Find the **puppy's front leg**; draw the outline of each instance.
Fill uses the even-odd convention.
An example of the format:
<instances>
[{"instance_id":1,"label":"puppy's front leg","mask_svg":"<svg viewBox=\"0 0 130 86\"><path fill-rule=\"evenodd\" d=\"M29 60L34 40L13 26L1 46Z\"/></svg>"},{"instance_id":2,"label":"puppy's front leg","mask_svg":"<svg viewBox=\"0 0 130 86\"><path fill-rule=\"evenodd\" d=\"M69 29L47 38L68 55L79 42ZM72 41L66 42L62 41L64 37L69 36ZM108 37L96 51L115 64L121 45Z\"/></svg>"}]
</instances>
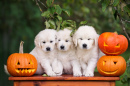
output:
<instances>
[{"instance_id":1,"label":"puppy's front leg","mask_svg":"<svg viewBox=\"0 0 130 86\"><path fill-rule=\"evenodd\" d=\"M48 59L42 59L41 61L41 65L45 71L45 73L49 76L56 76L56 75L52 70L52 68L50 63Z\"/></svg>"},{"instance_id":2,"label":"puppy's front leg","mask_svg":"<svg viewBox=\"0 0 130 86\"><path fill-rule=\"evenodd\" d=\"M55 59L52 64L53 71L57 74L55 75L61 75L63 71L63 66L59 60Z\"/></svg>"},{"instance_id":3,"label":"puppy's front leg","mask_svg":"<svg viewBox=\"0 0 130 86\"><path fill-rule=\"evenodd\" d=\"M93 58L88 61L88 65L85 72L85 76L92 77L94 76L94 71L96 66L97 60L96 58Z\"/></svg>"},{"instance_id":4,"label":"puppy's front leg","mask_svg":"<svg viewBox=\"0 0 130 86\"><path fill-rule=\"evenodd\" d=\"M81 66L83 73L84 76L86 72L87 65L84 61L80 61Z\"/></svg>"},{"instance_id":5,"label":"puppy's front leg","mask_svg":"<svg viewBox=\"0 0 130 86\"><path fill-rule=\"evenodd\" d=\"M72 63L73 71L73 75L76 76L82 76L80 64L79 64L78 60L72 60L71 63Z\"/></svg>"}]
</instances>

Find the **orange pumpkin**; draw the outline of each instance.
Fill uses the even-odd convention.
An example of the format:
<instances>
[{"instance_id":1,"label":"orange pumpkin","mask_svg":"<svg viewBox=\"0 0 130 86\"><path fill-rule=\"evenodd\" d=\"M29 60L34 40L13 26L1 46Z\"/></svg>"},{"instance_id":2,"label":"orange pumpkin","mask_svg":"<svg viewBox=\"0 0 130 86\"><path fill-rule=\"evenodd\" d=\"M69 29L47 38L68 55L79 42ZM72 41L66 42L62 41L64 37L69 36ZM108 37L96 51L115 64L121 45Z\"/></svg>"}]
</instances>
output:
<instances>
[{"instance_id":1,"label":"orange pumpkin","mask_svg":"<svg viewBox=\"0 0 130 86\"><path fill-rule=\"evenodd\" d=\"M98 60L97 64L97 68L99 73L104 76L119 76L123 74L125 72L126 68L126 62L124 58L120 56L103 56Z\"/></svg>"},{"instance_id":2,"label":"orange pumpkin","mask_svg":"<svg viewBox=\"0 0 130 86\"><path fill-rule=\"evenodd\" d=\"M102 33L99 37L98 42L99 47L101 50L101 51L107 55L119 55L126 51L128 47L128 41L126 37L122 35L118 35L117 33L108 32L104 32L106 33Z\"/></svg>"},{"instance_id":3,"label":"orange pumpkin","mask_svg":"<svg viewBox=\"0 0 130 86\"><path fill-rule=\"evenodd\" d=\"M37 62L36 58L32 55L27 53L23 53L23 42L21 42L20 45L20 49L19 53L15 53L10 55L7 60L7 69L10 74L10 75L15 76L30 76L34 74L36 72L37 68Z\"/></svg>"}]
</instances>

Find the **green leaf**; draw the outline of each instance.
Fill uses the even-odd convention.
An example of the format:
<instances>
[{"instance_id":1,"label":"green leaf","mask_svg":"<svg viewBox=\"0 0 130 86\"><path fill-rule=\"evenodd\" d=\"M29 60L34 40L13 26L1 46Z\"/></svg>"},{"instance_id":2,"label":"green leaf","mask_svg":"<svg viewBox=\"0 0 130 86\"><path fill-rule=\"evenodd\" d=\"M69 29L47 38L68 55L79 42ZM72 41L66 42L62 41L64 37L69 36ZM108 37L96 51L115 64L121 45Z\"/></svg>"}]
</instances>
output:
<instances>
[{"instance_id":1,"label":"green leaf","mask_svg":"<svg viewBox=\"0 0 130 86\"><path fill-rule=\"evenodd\" d=\"M118 15L117 9L114 14L114 18L117 19L117 13Z\"/></svg>"},{"instance_id":2,"label":"green leaf","mask_svg":"<svg viewBox=\"0 0 130 86\"><path fill-rule=\"evenodd\" d=\"M54 14L56 10L55 9L54 7L49 7L48 10L52 15Z\"/></svg>"},{"instance_id":3,"label":"green leaf","mask_svg":"<svg viewBox=\"0 0 130 86\"><path fill-rule=\"evenodd\" d=\"M54 0L47 0L46 3L49 8L53 3Z\"/></svg>"},{"instance_id":4,"label":"green leaf","mask_svg":"<svg viewBox=\"0 0 130 86\"><path fill-rule=\"evenodd\" d=\"M126 74L125 77L124 75L122 79L121 77L121 82L124 83L126 83L128 80L128 78Z\"/></svg>"},{"instance_id":5,"label":"green leaf","mask_svg":"<svg viewBox=\"0 0 130 86\"><path fill-rule=\"evenodd\" d=\"M81 20L80 25L84 25L87 24L87 21L82 21Z\"/></svg>"},{"instance_id":6,"label":"green leaf","mask_svg":"<svg viewBox=\"0 0 130 86\"><path fill-rule=\"evenodd\" d=\"M42 76L47 77L48 75L47 74L43 74Z\"/></svg>"},{"instance_id":7,"label":"green leaf","mask_svg":"<svg viewBox=\"0 0 130 86\"><path fill-rule=\"evenodd\" d=\"M127 69L127 73L130 74L130 66L128 66Z\"/></svg>"},{"instance_id":8,"label":"green leaf","mask_svg":"<svg viewBox=\"0 0 130 86\"><path fill-rule=\"evenodd\" d=\"M49 20L48 22L50 25L50 29L56 29L56 26L54 21L53 20Z\"/></svg>"},{"instance_id":9,"label":"green leaf","mask_svg":"<svg viewBox=\"0 0 130 86\"><path fill-rule=\"evenodd\" d=\"M60 6L58 5L54 5L55 9L55 11L57 14L61 14L62 10Z\"/></svg>"},{"instance_id":10,"label":"green leaf","mask_svg":"<svg viewBox=\"0 0 130 86\"><path fill-rule=\"evenodd\" d=\"M70 12L66 9L62 9L64 13L65 12L68 16L70 16Z\"/></svg>"},{"instance_id":11,"label":"green leaf","mask_svg":"<svg viewBox=\"0 0 130 86\"><path fill-rule=\"evenodd\" d=\"M117 6L121 0L114 0L113 5L113 6Z\"/></svg>"},{"instance_id":12,"label":"green leaf","mask_svg":"<svg viewBox=\"0 0 130 86\"><path fill-rule=\"evenodd\" d=\"M40 15L47 18L51 17L48 15L50 15L50 11L45 11Z\"/></svg>"},{"instance_id":13,"label":"green leaf","mask_svg":"<svg viewBox=\"0 0 130 86\"><path fill-rule=\"evenodd\" d=\"M61 23L62 29L66 28L71 27L70 29L75 29L76 27L76 22L71 20L64 20L62 24Z\"/></svg>"},{"instance_id":14,"label":"green leaf","mask_svg":"<svg viewBox=\"0 0 130 86\"><path fill-rule=\"evenodd\" d=\"M110 0L104 0L102 3L102 11L104 12L109 4L110 2Z\"/></svg>"},{"instance_id":15,"label":"green leaf","mask_svg":"<svg viewBox=\"0 0 130 86\"><path fill-rule=\"evenodd\" d=\"M127 12L130 17L130 4L127 5L123 7L125 8L123 8L125 12Z\"/></svg>"},{"instance_id":16,"label":"green leaf","mask_svg":"<svg viewBox=\"0 0 130 86\"><path fill-rule=\"evenodd\" d=\"M101 0L98 0L99 3Z\"/></svg>"},{"instance_id":17,"label":"green leaf","mask_svg":"<svg viewBox=\"0 0 130 86\"><path fill-rule=\"evenodd\" d=\"M61 16L57 16L57 18L61 23L62 21L62 17Z\"/></svg>"},{"instance_id":18,"label":"green leaf","mask_svg":"<svg viewBox=\"0 0 130 86\"><path fill-rule=\"evenodd\" d=\"M46 28L50 28L50 25L48 21L45 21Z\"/></svg>"}]
</instances>

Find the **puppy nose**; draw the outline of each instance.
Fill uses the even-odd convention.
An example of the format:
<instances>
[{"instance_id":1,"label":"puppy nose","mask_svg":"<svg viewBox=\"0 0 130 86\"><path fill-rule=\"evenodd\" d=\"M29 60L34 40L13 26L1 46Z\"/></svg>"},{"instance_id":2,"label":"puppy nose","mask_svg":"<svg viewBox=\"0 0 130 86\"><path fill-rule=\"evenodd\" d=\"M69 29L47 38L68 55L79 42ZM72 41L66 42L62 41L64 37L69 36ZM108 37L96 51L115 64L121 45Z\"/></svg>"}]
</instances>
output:
<instances>
[{"instance_id":1,"label":"puppy nose","mask_svg":"<svg viewBox=\"0 0 130 86\"><path fill-rule=\"evenodd\" d=\"M62 46L60 46L61 49L65 49L64 48L63 44Z\"/></svg>"},{"instance_id":2,"label":"puppy nose","mask_svg":"<svg viewBox=\"0 0 130 86\"><path fill-rule=\"evenodd\" d=\"M50 47L47 47L46 50L49 51L50 51Z\"/></svg>"},{"instance_id":3,"label":"puppy nose","mask_svg":"<svg viewBox=\"0 0 130 86\"><path fill-rule=\"evenodd\" d=\"M83 48L86 48L87 46L87 44L83 44Z\"/></svg>"}]
</instances>

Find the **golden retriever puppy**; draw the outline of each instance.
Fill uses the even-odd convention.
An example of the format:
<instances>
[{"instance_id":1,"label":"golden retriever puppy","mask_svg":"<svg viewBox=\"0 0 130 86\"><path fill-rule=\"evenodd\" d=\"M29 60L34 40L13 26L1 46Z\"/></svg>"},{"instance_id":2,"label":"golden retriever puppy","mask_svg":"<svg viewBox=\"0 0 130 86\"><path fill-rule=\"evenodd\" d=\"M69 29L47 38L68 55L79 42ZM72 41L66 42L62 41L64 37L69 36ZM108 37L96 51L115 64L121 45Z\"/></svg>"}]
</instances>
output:
<instances>
[{"instance_id":1,"label":"golden retriever puppy","mask_svg":"<svg viewBox=\"0 0 130 86\"><path fill-rule=\"evenodd\" d=\"M75 48L73 42L71 35L70 37L71 30L66 29L58 31L57 36L57 42L58 54L58 58L57 56L58 62L59 60L62 65L63 66L57 67L63 72L61 73L69 74L73 74L75 76L82 76L80 65L75 53Z\"/></svg>"},{"instance_id":2,"label":"golden retriever puppy","mask_svg":"<svg viewBox=\"0 0 130 86\"><path fill-rule=\"evenodd\" d=\"M99 56L98 42L98 38L99 36L96 32L94 28L91 26L80 26L76 32L75 33L73 37L73 39L76 49L77 47L76 52L76 54L78 58L80 61L81 66L83 73L84 77L85 76L91 77L94 76L94 72Z\"/></svg>"},{"instance_id":3,"label":"golden retriever puppy","mask_svg":"<svg viewBox=\"0 0 130 86\"><path fill-rule=\"evenodd\" d=\"M57 32L54 30L50 29L46 29L44 30L43 30L40 32L38 34L35 38L34 43L35 41L35 48L29 53L33 55L34 55L37 60L38 64L38 66L37 70L35 74L43 74L44 72L49 76L56 76L56 73L52 70L54 70L56 69L52 67L53 63L56 59L57 55L56 46L55 47L56 41L56 36Z\"/></svg>"}]
</instances>

